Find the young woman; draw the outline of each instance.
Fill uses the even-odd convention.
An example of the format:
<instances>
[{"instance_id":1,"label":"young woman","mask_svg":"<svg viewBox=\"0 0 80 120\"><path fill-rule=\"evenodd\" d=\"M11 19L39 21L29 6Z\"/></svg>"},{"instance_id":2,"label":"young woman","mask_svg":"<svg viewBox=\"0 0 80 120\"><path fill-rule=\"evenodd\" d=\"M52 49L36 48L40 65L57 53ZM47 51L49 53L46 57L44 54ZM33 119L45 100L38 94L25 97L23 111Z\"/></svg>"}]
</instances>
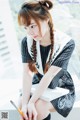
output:
<instances>
[{"instance_id":1,"label":"young woman","mask_svg":"<svg viewBox=\"0 0 80 120\"><path fill-rule=\"evenodd\" d=\"M57 30L54 30L54 28L51 16L49 12L49 11L53 6L52 2L48 0L44 0L40 1L33 0L33 1L24 3L21 8L18 15L18 20L19 24L23 26L26 30L26 38L25 36L21 43L21 48L23 67L23 84L22 99L20 103L20 107L25 115L22 119L28 120L26 119L32 120L33 117L34 119L35 120L50 120L51 116L50 112L52 111L56 111L60 114L65 117L67 117L71 110L73 106L75 98L75 91L73 81L71 77L71 76L67 70L68 63L74 49L75 45L74 40L73 40L68 36ZM69 89L69 93L68 94L51 101L50 102L40 99L41 96L46 89L48 87L52 89L54 89L56 86ZM33 95L31 97L30 93L32 84L37 84L35 83L39 83L39 85L37 89ZM31 76L30 71L34 72L34 74L33 79Z\"/></svg>"}]
</instances>

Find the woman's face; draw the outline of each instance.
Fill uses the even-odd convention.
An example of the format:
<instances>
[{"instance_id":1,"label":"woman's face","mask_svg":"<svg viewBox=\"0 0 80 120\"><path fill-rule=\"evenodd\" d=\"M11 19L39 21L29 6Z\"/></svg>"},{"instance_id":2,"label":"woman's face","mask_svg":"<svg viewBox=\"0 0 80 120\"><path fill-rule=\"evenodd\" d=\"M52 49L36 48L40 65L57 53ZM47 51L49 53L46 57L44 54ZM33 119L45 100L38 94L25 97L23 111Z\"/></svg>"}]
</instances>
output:
<instances>
[{"instance_id":1,"label":"woman's face","mask_svg":"<svg viewBox=\"0 0 80 120\"><path fill-rule=\"evenodd\" d=\"M25 26L25 28L27 32L28 35L32 37L35 41L39 41L42 40L42 37L43 39L46 34L48 30L48 20L43 21L39 21L41 30L40 30L38 25L35 21L35 19L34 21L32 18L31 23L29 26Z\"/></svg>"}]
</instances>

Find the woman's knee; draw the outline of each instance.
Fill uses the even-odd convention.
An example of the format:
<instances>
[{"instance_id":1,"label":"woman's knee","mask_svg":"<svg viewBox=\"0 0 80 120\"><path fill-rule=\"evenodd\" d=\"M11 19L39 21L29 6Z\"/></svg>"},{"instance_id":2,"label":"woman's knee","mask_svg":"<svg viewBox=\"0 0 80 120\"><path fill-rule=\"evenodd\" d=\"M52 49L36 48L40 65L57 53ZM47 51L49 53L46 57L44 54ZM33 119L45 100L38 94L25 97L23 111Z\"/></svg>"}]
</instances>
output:
<instances>
[{"instance_id":1,"label":"woman's knee","mask_svg":"<svg viewBox=\"0 0 80 120\"><path fill-rule=\"evenodd\" d=\"M48 106L47 102L40 99L35 103L35 106L38 114L38 118L41 118L42 119L46 117L50 112L48 108Z\"/></svg>"}]
</instances>

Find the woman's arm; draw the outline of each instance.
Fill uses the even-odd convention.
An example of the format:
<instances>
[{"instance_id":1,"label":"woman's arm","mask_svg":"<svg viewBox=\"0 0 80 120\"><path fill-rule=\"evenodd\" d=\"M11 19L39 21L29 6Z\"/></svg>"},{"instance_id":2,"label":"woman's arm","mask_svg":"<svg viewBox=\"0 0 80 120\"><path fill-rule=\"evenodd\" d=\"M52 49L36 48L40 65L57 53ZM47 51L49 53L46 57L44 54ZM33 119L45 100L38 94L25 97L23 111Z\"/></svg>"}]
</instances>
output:
<instances>
[{"instance_id":1,"label":"woman's arm","mask_svg":"<svg viewBox=\"0 0 80 120\"><path fill-rule=\"evenodd\" d=\"M31 102L35 103L41 96L46 89L50 83L51 81L62 68L60 68L56 66L51 66L45 75L44 75L39 84L38 87L35 92L31 98L29 102Z\"/></svg>"},{"instance_id":2,"label":"woman's arm","mask_svg":"<svg viewBox=\"0 0 80 120\"><path fill-rule=\"evenodd\" d=\"M30 93L32 84L32 77L29 70L28 65L28 63L23 63L23 75L22 88L22 107L26 106L28 103L30 97Z\"/></svg>"},{"instance_id":3,"label":"woman's arm","mask_svg":"<svg viewBox=\"0 0 80 120\"><path fill-rule=\"evenodd\" d=\"M29 71L30 71L28 65L29 64L28 61L31 60L32 60L28 52L27 43L27 39L28 38L24 37L21 42L21 53L22 57L23 69L23 76L22 80L23 78L22 85L23 83L22 88L23 92L22 101L22 106L26 106L28 102L30 95L31 88L32 84L32 78Z\"/></svg>"}]
</instances>

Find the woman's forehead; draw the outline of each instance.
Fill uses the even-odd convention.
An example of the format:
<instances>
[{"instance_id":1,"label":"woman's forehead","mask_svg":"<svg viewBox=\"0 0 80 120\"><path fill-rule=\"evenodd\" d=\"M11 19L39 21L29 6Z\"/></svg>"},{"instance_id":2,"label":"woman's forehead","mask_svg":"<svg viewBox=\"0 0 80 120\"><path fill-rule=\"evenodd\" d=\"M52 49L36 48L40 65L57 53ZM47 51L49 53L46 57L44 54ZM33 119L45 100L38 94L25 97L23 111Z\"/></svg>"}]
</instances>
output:
<instances>
[{"instance_id":1,"label":"woman's forehead","mask_svg":"<svg viewBox=\"0 0 80 120\"><path fill-rule=\"evenodd\" d=\"M30 25L37 24L37 22L33 19L31 19ZM39 25L41 26L41 24L42 24L48 20L42 20L44 21L38 20Z\"/></svg>"},{"instance_id":2,"label":"woman's forehead","mask_svg":"<svg viewBox=\"0 0 80 120\"><path fill-rule=\"evenodd\" d=\"M37 24L35 20L33 19L31 19L30 22L29 26L35 24Z\"/></svg>"},{"instance_id":3,"label":"woman's forehead","mask_svg":"<svg viewBox=\"0 0 80 120\"><path fill-rule=\"evenodd\" d=\"M31 23L29 24L33 24L37 22L33 19L31 19Z\"/></svg>"},{"instance_id":4,"label":"woman's forehead","mask_svg":"<svg viewBox=\"0 0 80 120\"><path fill-rule=\"evenodd\" d=\"M22 24L23 25L27 25L26 22L28 21L22 16L21 15L20 20ZM32 24L35 24L37 22L35 20L31 18L29 21L31 22L29 23L28 26Z\"/></svg>"}]
</instances>

